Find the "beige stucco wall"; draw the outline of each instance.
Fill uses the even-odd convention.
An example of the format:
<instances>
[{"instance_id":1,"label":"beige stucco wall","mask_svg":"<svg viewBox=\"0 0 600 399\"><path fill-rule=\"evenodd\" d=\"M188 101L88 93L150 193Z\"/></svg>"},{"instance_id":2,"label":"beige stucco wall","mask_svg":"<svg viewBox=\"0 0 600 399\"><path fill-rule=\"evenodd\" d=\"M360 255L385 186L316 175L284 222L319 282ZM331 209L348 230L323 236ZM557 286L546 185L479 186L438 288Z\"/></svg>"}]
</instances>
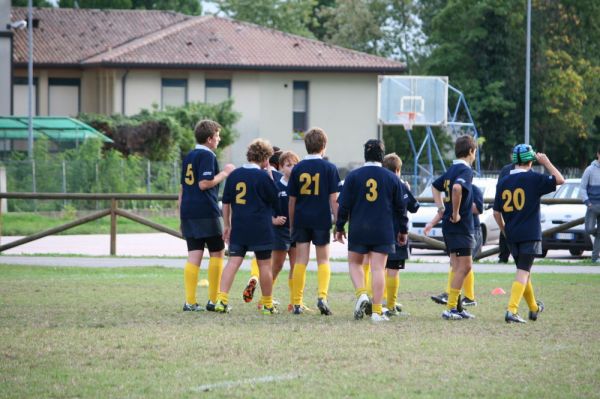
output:
<instances>
[{"instance_id":1,"label":"beige stucco wall","mask_svg":"<svg viewBox=\"0 0 600 399\"><path fill-rule=\"evenodd\" d=\"M245 161L245 148L250 141L257 137L265 138L281 148L293 150L301 156L306 154L303 141L293 140L292 125L293 81L309 81L309 99L308 103L309 125L322 127L327 132L329 139L327 154L331 161L341 167L346 167L350 164L363 162L362 144L368 139L377 137L377 76L373 74L295 73L248 73L241 72L234 74L232 81L232 95L235 100L234 108L243 115L236 127L241 136L227 153L228 159L238 165Z\"/></svg>"}]
</instances>

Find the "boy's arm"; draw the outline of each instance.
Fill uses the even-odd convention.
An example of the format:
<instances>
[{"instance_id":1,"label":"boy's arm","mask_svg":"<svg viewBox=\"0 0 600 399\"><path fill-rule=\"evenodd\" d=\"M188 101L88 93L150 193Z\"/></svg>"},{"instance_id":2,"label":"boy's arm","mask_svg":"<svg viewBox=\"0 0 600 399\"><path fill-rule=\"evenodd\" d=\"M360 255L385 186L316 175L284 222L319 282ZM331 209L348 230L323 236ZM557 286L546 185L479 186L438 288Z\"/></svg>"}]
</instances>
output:
<instances>
[{"instance_id":1,"label":"boy's arm","mask_svg":"<svg viewBox=\"0 0 600 399\"><path fill-rule=\"evenodd\" d=\"M223 240L229 244L229 240L231 231L231 205L228 203L224 203L222 207L224 225Z\"/></svg>"},{"instance_id":2,"label":"boy's arm","mask_svg":"<svg viewBox=\"0 0 600 399\"><path fill-rule=\"evenodd\" d=\"M459 213L460 205L462 198L462 186L456 182L452 187L452 193L451 191L452 201L452 213L450 219L451 223L458 223L461 218Z\"/></svg>"},{"instance_id":3,"label":"boy's arm","mask_svg":"<svg viewBox=\"0 0 600 399\"><path fill-rule=\"evenodd\" d=\"M536 153L535 157L539 164L543 165L548 170L551 175L555 177L557 185L562 185L565 180L560 172L551 162L547 156L543 153Z\"/></svg>"},{"instance_id":4,"label":"boy's arm","mask_svg":"<svg viewBox=\"0 0 600 399\"><path fill-rule=\"evenodd\" d=\"M496 221L500 229L500 231L504 234L505 227L503 219L501 212L494 210L494 212L493 214Z\"/></svg>"},{"instance_id":5,"label":"boy's arm","mask_svg":"<svg viewBox=\"0 0 600 399\"><path fill-rule=\"evenodd\" d=\"M226 164L223 170L216 175L214 177L212 180L203 180L199 181L199 187L202 191L210 189L214 187L219 184L229 176L229 175L236 167L232 164Z\"/></svg>"},{"instance_id":6,"label":"boy's arm","mask_svg":"<svg viewBox=\"0 0 600 399\"><path fill-rule=\"evenodd\" d=\"M580 188L581 196L583 203L587 205L589 207L591 207L591 202L589 201L589 197L587 191L587 187L589 183L589 177L591 173L591 169L589 166L584 172L581 179Z\"/></svg>"},{"instance_id":7,"label":"boy's arm","mask_svg":"<svg viewBox=\"0 0 600 399\"><path fill-rule=\"evenodd\" d=\"M335 224L338 216L338 202L337 204L338 193L336 192L329 195L329 201L333 216L333 224Z\"/></svg>"},{"instance_id":8,"label":"boy's arm","mask_svg":"<svg viewBox=\"0 0 600 399\"><path fill-rule=\"evenodd\" d=\"M423 231L423 233L425 236L429 235L429 233L436 224L439 223L440 220L442 220L442 214L439 212L435 214L435 215L432 219L432 220L427 223Z\"/></svg>"},{"instance_id":9,"label":"boy's arm","mask_svg":"<svg viewBox=\"0 0 600 399\"><path fill-rule=\"evenodd\" d=\"M432 191L433 199L438 211L438 214L443 214L445 208L443 204L441 196L441 192L436 188L432 186Z\"/></svg>"}]
</instances>

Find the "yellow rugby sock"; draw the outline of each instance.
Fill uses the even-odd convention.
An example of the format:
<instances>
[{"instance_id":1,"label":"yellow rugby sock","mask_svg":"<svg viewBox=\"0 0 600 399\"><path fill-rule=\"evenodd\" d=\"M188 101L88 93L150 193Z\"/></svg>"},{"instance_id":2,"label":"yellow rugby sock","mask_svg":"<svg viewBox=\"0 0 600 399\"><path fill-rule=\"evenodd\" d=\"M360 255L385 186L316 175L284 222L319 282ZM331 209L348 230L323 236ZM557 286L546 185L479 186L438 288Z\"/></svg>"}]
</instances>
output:
<instances>
[{"instance_id":1,"label":"yellow rugby sock","mask_svg":"<svg viewBox=\"0 0 600 399\"><path fill-rule=\"evenodd\" d=\"M220 282L222 274L224 261L223 258L217 257L210 257L208 267L208 276L209 284L208 291L209 299L212 303L216 303L217 299L218 291L220 286Z\"/></svg>"},{"instance_id":2,"label":"yellow rugby sock","mask_svg":"<svg viewBox=\"0 0 600 399\"><path fill-rule=\"evenodd\" d=\"M397 299L399 284L399 276L391 277L386 275L386 287L387 305L388 309L393 310L395 309Z\"/></svg>"},{"instance_id":3,"label":"yellow rugby sock","mask_svg":"<svg viewBox=\"0 0 600 399\"><path fill-rule=\"evenodd\" d=\"M524 290L523 296L527 303L530 310L534 312L538 311L538 306L535 297L533 287L530 278Z\"/></svg>"},{"instance_id":4,"label":"yellow rugby sock","mask_svg":"<svg viewBox=\"0 0 600 399\"><path fill-rule=\"evenodd\" d=\"M521 283L515 280L512 285L510 298L509 300L508 309L512 314L518 313L519 304L523 296L526 286Z\"/></svg>"},{"instance_id":5,"label":"yellow rugby sock","mask_svg":"<svg viewBox=\"0 0 600 399\"><path fill-rule=\"evenodd\" d=\"M355 290L355 295L357 298L361 296L363 294L367 294L367 292L366 288L362 287Z\"/></svg>"},{"instance_id":6,"label":"yellow rugby sock","mask_svg":"<svg viewBox=\"0 0 600 399\"><path fill-rule=\"evenodd\" d=\"M186 303L191 304L197 304L196 293L199 275L199 265L196 265L189 262L186 262L184 269L184 283Z\"/></svg>"},{"instance_id":7,"label":"yellow rugby sock","mask_svg":"<svg viewBox=\"0 0 600 399\"><path fill-rule=\"evenodd\" d=\"M265 307L269 308L273 308L273 296L264 296L264 294L261 298L261 302Z\"/></svg>"},{"instance_id":8,"label":"yellow rugby sock","mask_svg":"<svg viewBox=\"0 0 600 399\"><path fill-rule=\"evenodd\" d=\"M318 267L318 298L327 299L328 291L330 280L331 272L329 264L319 264Z\"/></svg>"},{"instance_id":9,"label":"yellow rugby sock","mask_svg":"<svg viewBox=\"0 0 600 399\"><path fill-rule=\"evenodd\" d=\"M260 273L258 263L256 258L253 258L251 262L250 277L256 277L256 279L260 279L259 278Z\"/></svg>"},{"instance_id":10,"label":"yellow rugby sock","mask_svg":"<svg viewBox=\"0 0 600 399\"><path fill-rule=\"evenodd\" d=\"M447 308L449 310L456 309L457 307L458 302L458 298L460 294L461 289L456 289L450 288L448 295L448 299Z\"/></svg>"},{"instance_id":11,"label":"yellow rugby sock","mask_svg":"<svg viewBox=\"0 0 600 399\"><path fill-rule=\"evenodd\" d=\"M380 315L382 314L382 304L373 304L372 307L372 313L376 313Z\"/></svg>"},{"instance_id":12,"label":"yellow rugby sock","mask_svg":"<svg viewBox=\"0 0 600 399\"><path fill-rule=\"evenodd\" d=\"M372 298L372 286L371 281L370 264L368 263L361 266L363 267L364 277L364 286L367 290L367 295Z\"/></svg>"},{"instance_id":13,"label":"yellow rugby sock","mask_svg":"<svg viewBox=\"0 0 600 399\"><path fill-rule=\"evenodd\" d=\"M305 285L306 279L306 271L307 265L297 263L294 267L293 276L293 305L301 305L303 300L303 293Z\"/></svg>"},{"instance_id":14,"label":"yellow rugby sock","mask_svg":"<svg viewBox=\"0 0 600 399\"><path fill-rule=\"evenodd\" d=\"M464 296L469 299L474 300L475 300L474 285L474 273L472 269L465 277L464 281L463 282L463 286Z\"/></svg>"},{"instance_id":15,"label":"yellow rugby sock","mask_svg":"<svg viewBox=\"0 0 600 399\"><path fill-rule=\"evenodd\" d=\"M224 304L228 304L228 293L223 292L219 292L217 296L217 301L221 301Z\"/></svg>"},{"instance_id":16,"label":"yellow rugby sock","mask_svg":"<svg viewBox=\"0 0 600 399\"><path fill-rule=\"evenodd\" d=\"M451 284L453 280L455 274L452 270L452 268L451 267L448 274L448 278L446 290L445 292L449 294L451 289Z\"/></svg>"}]
</instances>

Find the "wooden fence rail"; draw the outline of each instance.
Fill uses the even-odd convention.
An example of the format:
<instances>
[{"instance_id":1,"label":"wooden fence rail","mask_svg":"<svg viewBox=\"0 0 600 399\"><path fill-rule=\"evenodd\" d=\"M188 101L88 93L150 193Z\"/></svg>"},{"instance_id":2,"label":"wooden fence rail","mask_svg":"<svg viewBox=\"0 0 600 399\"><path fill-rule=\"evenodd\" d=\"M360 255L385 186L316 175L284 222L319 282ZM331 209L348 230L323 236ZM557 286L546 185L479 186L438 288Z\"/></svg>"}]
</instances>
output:
<instances>
[{"instance_id":1,"label":"wooden fence rail","mask_svg":"<svg viewBox=\"0 0 600 399\"><path fill-rule=\"evenodd\" d=\"M123 209L118 208L118 201L125 200L138 200L147 201L151 200L162 201L176 201L178 196L174 194L138 194L116 193L28 193L6 192L0 194L0 199L62 200L101 200L110 201L110 208L93 213L77 219L71 222L39 232L4 245L0 245L0 253L9 249L46 237L101 218L110 215L110 255L116 255L117 220L117 216L126 218L159 231L179 238L183 238L180 232L169 228ZM584 217L556 226L543 232L544 235L550 235L562 231L567 230L584 222ZM425 236L409 233L409 239L425 242L437 249L445 250L445 244L441 241ZM552 199L542 199L542 204L581 204L581 200L575 199ZM499 247L495 247L481 253L476 257L479 259L499 253ZM433 197L418 197L418 201L422 203L433 203ZM1 239L2 215L0 206L0 237ZM493 199L488 198L483 201L487 204L493 203Z\"/></svg>"}]
</instances>

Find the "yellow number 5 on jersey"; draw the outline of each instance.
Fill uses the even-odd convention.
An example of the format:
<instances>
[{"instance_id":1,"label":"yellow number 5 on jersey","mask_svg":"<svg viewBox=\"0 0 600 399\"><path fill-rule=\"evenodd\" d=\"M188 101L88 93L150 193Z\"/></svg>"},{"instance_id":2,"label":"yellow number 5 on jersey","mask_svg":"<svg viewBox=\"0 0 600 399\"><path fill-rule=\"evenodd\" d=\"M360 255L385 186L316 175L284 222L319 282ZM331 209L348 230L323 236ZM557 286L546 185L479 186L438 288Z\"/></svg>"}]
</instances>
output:
<instances>
[{"instance_id":1,"label":"yellow number 5 on jersey","mask_svg":"<svg viewBox=\"0 0 600 399\"><path fill-rule=\"evenodd\" d=\"M247 189L246 184L245 182L238 182L236 186L236 193L237 191L236 199L236 204L238 204L242 205L246 204L246 199L244 198L246 194Z\"/></svg>"},{"instance_id":2,"label":"yellow number 5 on jersey","mask_svg":"<svg viewBox=\"0 0 600 399\"><path fill-rule=\"evenodd\" d=\"M377 187L377 182L375 179L371 178L367 180L366 185L366 186L369 190L366 194L366 198L369 202L373 202L377 200L378 196Z\"/></svg>"},{"instance_id":3,"label":"yellow number 5 on jersey","mask_svg":"<svg viewBox=\"0 0 600 399\"><path fill-rule=\"evenodd\" d=\"M187 185L193 185L194 181L194 175L192 167L192 163L188 164L186 170L185 178L184 180Z\"/></svg>"}]
</instances>

